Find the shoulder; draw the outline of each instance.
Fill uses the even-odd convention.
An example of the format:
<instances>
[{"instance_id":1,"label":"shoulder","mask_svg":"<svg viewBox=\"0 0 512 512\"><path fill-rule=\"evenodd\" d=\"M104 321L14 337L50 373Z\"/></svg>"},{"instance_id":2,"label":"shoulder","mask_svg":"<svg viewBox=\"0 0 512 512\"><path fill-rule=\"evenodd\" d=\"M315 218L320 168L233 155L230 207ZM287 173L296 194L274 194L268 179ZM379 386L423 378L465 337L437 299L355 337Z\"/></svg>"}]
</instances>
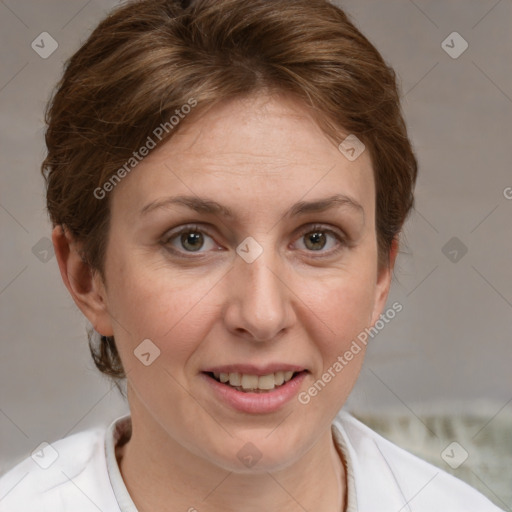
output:
<instances>
[{"instance_id":1,"label":"shoulder","mask_svg":"<svg viewBox=\"0 0 512 512\"><path fill-rule=\"evenodd\" d=\"M339 433L340 447L350 460L352 474L359 510L367 510L394 511L399 510L421 512L430 512L434 510L450 510L450 512L497 512L501 510L475 489L439 468L421 459L390 442L344 411L340 411L333 424Z\"/></svg>"},{"instance_id":2,"label":"shoulder","mask_svg":"<svg viewBox=\"0 0 512 512\"><path fill-rule=\"evenodd\" d=\"M104 449L105 429L97 428L87 430L53 442L41 444L39 448L0 478L0 507L3 512L61 512L73 510L73 512L85 512L103 510L119 510L111 507L115 501L107 472Z\"/></svg>"}]
</instances>

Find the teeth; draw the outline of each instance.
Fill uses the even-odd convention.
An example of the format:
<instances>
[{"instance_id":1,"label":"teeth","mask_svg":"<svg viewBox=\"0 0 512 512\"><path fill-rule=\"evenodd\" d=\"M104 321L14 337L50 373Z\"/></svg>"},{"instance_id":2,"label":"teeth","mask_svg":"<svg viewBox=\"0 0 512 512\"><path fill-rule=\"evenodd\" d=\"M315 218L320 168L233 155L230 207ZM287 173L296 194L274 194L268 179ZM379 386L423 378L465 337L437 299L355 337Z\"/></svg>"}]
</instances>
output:
<instances>
[{"instance_id":1,"label":"teeth","mask_svg":"<svg viewBox=\"0 0 512 512\"><path fill-rule=\"evenodd\" d=\"M237 373L229 373L229 381L230 385L235 386L240 386L241 384L241 374Z\"/></svg>"},{"instance_id":2,"label":"teeth","mask_svg":"<svg viewBox=\"0 0 512 512\"><path fill-rule=\"evenodd\" d=\"M271 390L278 386L280 386L291 379L294 373L293 371L278 371L278 372L261 376L247 374L233 373L220 373L214 372L215 378L221 382L228 384L234 387L238 387L244 390Z\"/></svg>"},{"instance_id":3,"label":"teeth","mask_svg":"<svg viewBox=\"0 0 512 512\"><path fill-rule=\"evenodd\" d=\"M256 389L258 386L258 380L259 380L258 376L253 375L249 375L243 374L241 378L241 385L243 389ZM230 381L231 383L231 378Z\"/></svg>"},{"instance_id":4,"label":"teeth","mask_svg":"<svg viewBox=\"0 0 512 512\"><path fill-rule=\"evenodd\" d=\"M287 371L285 372L284 373L284 380L287 381L291 379L294 372L292 371Z\"/></svg>"},{"instance_id":5,"label":"teeth","mask_svg":"<svg viewBox=\"0 0 512 512\"><path fill-rule=\"evenodd\" d=\"M274 389L275 385L275 376L272 374L264 376L260 376L258 379L258 389L266 390L270 390Z\"/></svg>"}]
</instances>

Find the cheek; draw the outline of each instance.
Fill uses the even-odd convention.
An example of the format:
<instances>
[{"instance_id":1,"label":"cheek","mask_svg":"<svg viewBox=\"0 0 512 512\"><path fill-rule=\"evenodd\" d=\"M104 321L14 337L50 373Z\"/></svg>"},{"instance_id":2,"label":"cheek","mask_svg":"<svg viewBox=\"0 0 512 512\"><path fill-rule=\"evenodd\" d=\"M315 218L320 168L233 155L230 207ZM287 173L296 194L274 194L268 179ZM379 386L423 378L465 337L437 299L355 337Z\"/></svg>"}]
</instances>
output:
<instances>
[{"instance_id":1,"label":"cheek","mask_svg":"<svg viewBox=\"0 0 512 512\"><path fill-rule=\"evenodd\" d=\"M316 282L302 291L302 297L307 297L307 315L310 320L308 336L313 342L319 358L315 367L315 374L308 386L299 397L300 404L305 404L310 414L309 418L328 417L330 421L345 402L357 380L363 364L366 347L364 332L370 323L374 302L375 281L372 275L362 273L353 275L335 276L323 283Z\"/></svg>"},{"instance_id":2,"label":"cheek","mask_svg":"<svg viewBox=\"0 0 512 512\"><path fill-rule=\"evenodd\" d=\"M168 271L146 267L134 260L120 263L112 277L109 308L118 326L116 337L119 341L120 351L125 352L127 366L132 359L133 351L144 339L151 339L160 350L161 362L165 361L175 367L181 367L208 330L215 314L214 309L209 306L208 294L216 282L210 277L200 278L172 273Z\"/></svg>"},{"instance_id":3,"label":"cheek","mask_svg":"<svg viewBox=\"0 0 512 512\"><path fill-rule=\"evenodd\" d=\"M317 327L316 335L312 338L318 340L316 344L323 343L322 352L332 354L344 349L358 334L371 324L371 320L376 292L375 276L372 272L343 272L318 280L312 280L304 281L302 288L298 294L310 310L309 317Z\"/></svg>"}]
</instances>

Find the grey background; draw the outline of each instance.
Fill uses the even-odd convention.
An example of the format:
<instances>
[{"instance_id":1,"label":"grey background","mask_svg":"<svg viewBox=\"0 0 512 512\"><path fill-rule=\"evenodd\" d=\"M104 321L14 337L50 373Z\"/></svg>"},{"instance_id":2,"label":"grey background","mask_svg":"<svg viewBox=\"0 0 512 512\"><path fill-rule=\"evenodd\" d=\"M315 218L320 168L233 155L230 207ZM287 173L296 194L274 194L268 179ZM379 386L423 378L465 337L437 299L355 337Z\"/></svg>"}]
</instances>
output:
<instances>
[{"instance_id":1,"label":"grey background","mask_svg":"<svg viewBox=\"0 0 512 512\"><path fill-rule=\"evenodd\" d=\"M512 410L512 238L511 234L512 198L512 149L510 129L512 118L511 26L512 0L390 0L352 0L339 2L399 74L404 97L404 112L421 167L416 193L417 209L406 225L390 302L401 301L405 309L371 342L365 367L347 406L355 412L395 411L414 416L430 411L448 410L459 414L477 411L492 420ZM115 388L95 369L87 348L84 320L61 281L55 257L43 262L45 238L51 234L44 207L44 190L38 167L44 157L43 109L64 63L116 1L100 0L4 0L0 2L0 141L0 215L1 235L0 304L0 474L25 457L43 441L52 441L92 426L105 425L128 410ZM60 46L48 59L42 59L30 46L41 32L48 31ZM456 60L450 57L440 44L456 30L470 45ZM468 252L456 263L447 250L457 249L459 258L464 245ZM443 248L452 237L457 237L454 247Z\"/></svg>"}]
</instances>

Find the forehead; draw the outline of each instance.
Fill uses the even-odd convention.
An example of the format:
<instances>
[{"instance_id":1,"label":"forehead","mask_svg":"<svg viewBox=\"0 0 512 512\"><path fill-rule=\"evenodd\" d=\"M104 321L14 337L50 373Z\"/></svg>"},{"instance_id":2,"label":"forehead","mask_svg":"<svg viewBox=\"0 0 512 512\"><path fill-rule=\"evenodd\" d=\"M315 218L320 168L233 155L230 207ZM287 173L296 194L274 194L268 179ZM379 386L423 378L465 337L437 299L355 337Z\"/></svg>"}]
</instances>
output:
<instances>
[{"instance_id":1,"label":"forehead","mask_svg":"<svg viewBox=\"0 0 512 512\"><path fill-rule=\"evenodd\" d=\"M342 193L363 205L366 217L373 217L375 196L371 160L366 150L355 161L349 161L320 129L305 106L296 100L284 97L253 96L220 104L207 111L190 117L173 137L155 148L116 188L113 209L129 209L131 215L141 211L148 203L172 194L207 195L231 204L233 209L243 209L248 216L255 211L269 212L269 204L283 207L301 200L311 200Z\"/></svg>"}]
</instances>

